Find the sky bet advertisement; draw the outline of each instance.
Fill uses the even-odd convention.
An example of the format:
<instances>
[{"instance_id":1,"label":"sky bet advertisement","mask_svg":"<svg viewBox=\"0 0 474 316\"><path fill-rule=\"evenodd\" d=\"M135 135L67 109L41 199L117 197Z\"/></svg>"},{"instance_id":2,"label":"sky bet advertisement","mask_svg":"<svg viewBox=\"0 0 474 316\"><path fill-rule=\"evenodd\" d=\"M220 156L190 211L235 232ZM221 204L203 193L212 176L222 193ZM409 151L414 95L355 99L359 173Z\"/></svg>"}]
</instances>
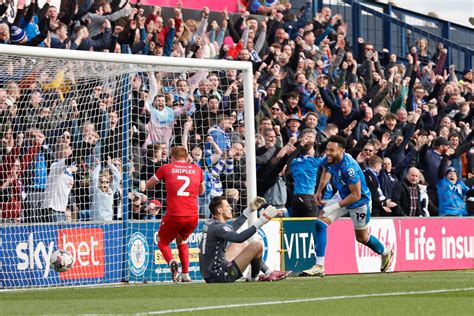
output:
<instances>
[{"instance_id":1,"label":"sky bet advertisement","mask_svg":"<svg viewBox=\"0 0 474 316\"><path fill-rule=\"evenodd\" d=\"M77 285L111 283L120 282L123 270L122 265L123 237L121 224L81 225L76 224L54 225L39 225L20 225L0 227L0 288L45 286L50 285ZM50 260L53 252L58 249L64 249L70 252L74 259L74 266L65 273L57 273L51 266Z\"/></svg>"}]
</instances>

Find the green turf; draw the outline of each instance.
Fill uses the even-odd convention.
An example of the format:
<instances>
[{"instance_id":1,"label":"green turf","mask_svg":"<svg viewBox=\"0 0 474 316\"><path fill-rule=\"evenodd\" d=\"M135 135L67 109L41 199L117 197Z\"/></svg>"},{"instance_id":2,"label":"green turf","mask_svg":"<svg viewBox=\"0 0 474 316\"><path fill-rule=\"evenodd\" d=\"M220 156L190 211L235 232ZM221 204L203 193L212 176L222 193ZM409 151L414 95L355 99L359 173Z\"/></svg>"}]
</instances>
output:
<instances>
[{"instance_id":1,"label":"green turf","mask_svg":"<svg viewBox=\"0 0 474 316\"><path fill-rule=\"evenodd\" d=\"M33 290L13 292L0 292L0 311L1 315L24 314L130 314L164 310L209 306L313 298L366 294L439 290L462 288L474 288L474 270L468 271L453 271L327 276L323 278L292 278L276 283L265 283L205 284L127 285L115 287L93 288L64 288L48 290ZM351 315L474 315L474 289L466 291L395 296L333 299L321 301L232 308L199 311L184 314L191 315L314 315L342 314Z\"/></svg>"}]
</instances>

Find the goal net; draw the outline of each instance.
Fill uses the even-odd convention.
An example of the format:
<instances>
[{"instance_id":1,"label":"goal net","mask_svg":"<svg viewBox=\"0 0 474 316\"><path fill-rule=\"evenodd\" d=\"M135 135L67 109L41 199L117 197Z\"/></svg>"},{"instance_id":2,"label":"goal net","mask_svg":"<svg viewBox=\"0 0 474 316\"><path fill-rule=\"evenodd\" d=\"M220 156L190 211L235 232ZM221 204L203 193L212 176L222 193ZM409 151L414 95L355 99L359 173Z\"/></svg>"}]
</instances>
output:
<instances>
[{"instance_id":1,"label":"goal net","mask_svg":"<svg viewBox=\"0 0 474 316\"><path fill-rule=\"evenodd\" d=\"M157 246L157 233L161 219L167 208L165 187L160 184L150 190L145 188L146 182L160 166L169 162L170 147L183 145L188 149L190 162L198 164L205 172L206 192L199 199L199 217L204 220L209 217L208 204L213 196L227 195L234 203L234 209L238 214L256 194L254 151L254 117L251 64L241 62L171 58L54 50L0 45L0 131L1 135L0 172L0 288L13 288L70 285L90 285L122 282L159 282L172 280L169 270ZM50 257L57 248L69 251L75 260L74 266L66 272L58 273L51 267ZM196 280L200 279L197 248L202 220L190 239L190 276Z\"/></svg>"}]
</instances>

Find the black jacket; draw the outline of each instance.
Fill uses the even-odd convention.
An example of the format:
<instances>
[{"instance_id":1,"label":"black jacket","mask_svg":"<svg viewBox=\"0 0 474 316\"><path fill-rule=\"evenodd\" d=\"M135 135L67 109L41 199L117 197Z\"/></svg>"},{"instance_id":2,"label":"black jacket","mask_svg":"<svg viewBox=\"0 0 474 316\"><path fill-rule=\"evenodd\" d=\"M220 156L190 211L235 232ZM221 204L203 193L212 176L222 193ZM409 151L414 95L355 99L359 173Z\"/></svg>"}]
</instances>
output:
<instances>
[{"instance_id":1,"label":"black jacket","mask_svg":"<svg viewBox=\"0 0 474 316\"><path fill-rule=\"evenodd\" d=\"M379 174L378 178L379 180L381 189L383 193L387 199L391 199L392 193L395 186L398 182L399 182L397 177L393 172L389 173L384 170L382 170Z\"/></svg>"},{"instance_id":2,"label":"black jacket","mask_svg":"<svg viewBox=\"0 0 474 316\"><path fill-rule=\"evenodd\" d=\"M362 172L364 172L366 183L370 191L372 198L372 216L379 216L386 215L384 210L383 207L378 188L379 188L379 183L376 176L371 170L367 169L366 169Z\"/></svg>"},{"instance_id":3,"label":"black jacket","mask_svg":"<svg viewBox=\"0 0 474 316\"><path fill-rule=\"evenodd\" d=\"M398 183L394 188L392 194L392 201L398 204L396 207L392 208L392 216L410 216L410 184L405 180ZM422 212L420 196L420 191L419 186L417 186L418 198L417 202L417 206L415 216L421 216Z\"/></svg>"}]
</instances>

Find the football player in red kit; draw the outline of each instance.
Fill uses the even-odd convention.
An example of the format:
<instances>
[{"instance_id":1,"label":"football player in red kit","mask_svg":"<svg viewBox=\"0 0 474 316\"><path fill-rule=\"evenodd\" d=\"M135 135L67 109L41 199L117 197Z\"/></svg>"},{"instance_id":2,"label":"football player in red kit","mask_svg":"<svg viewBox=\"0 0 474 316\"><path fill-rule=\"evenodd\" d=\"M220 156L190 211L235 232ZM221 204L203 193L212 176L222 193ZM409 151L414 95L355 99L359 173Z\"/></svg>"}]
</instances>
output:
<instances>
[{"instance_id":1,"label":"football player in red kit","mask_svg":"<svg viewBox=\"0 0 474 316\"><path fill-rule=\"evenodd\" d=\"M187 163L188 152L184 147L178 146L171 149L171 163L163 165L156 171L155 175L148 180L146 184L147 189L153 187L160 181L164 181L165 185L167 205L166 213L162 220L158 233L158 247L162 253L164 258L170 267L173 282L183 281L184 282L190 282L189 271L189 263L187 239L193 232L198 222L198 196L204 193L205 188L203 172L201 168L195 164L191 164ZM175 239L178 248L180 261L182 266L182 273L180 278L178 271L178 264L173 258L169 244Z\"/></svg>"}]
</instances>

